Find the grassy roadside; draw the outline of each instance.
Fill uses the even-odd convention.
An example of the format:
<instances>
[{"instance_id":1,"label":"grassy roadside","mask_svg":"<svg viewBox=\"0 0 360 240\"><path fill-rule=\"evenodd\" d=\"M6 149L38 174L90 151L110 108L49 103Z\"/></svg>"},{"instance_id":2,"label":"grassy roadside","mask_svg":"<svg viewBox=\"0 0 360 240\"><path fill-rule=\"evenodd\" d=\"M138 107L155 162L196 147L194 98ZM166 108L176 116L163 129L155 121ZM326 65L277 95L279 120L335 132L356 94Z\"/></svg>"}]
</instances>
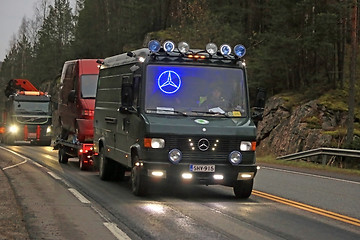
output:
<instances>
[{"instance_id":1,"label":"grassy roadside","mask_svg":"<svg viewBox=\"0 0 360 240\"><path fill-rule=\"evenodd\" d=\"M299 168L316 170L323 171L338 173L343 174L355 175L360 176L360 170L354 169L347 169L324 165L300 160L287 161L285 160L276 160L276 157L269 155L267 156L257 156L256 160L258 165L259 164L268 164L282 166L296 167Z\"/></svg>"}]
</instances>

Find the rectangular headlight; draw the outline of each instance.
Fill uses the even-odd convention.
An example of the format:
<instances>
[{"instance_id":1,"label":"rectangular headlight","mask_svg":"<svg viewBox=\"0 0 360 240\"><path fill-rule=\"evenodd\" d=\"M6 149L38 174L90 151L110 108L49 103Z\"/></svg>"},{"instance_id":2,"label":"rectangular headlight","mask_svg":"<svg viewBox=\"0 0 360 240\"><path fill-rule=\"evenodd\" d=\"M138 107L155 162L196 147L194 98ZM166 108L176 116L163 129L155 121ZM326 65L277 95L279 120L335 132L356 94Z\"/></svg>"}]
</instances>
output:
<instances>
[{"instance_id":1,"label":"rectangular headlight","mask_svg":"<svg viewBox=\"0 0 360 240\"><path fill-rule=\"evenodd\" d=\"M255 142L245 141L241 141L240 146L240 150L243 151L255 151L256 149L256 142L254 141Z\"/></svg>"},{"instance_id":2,"label":"rectangular headlight","mask_svg":"<svg viewBox=\"0 0 360 240\"><path fill-rule=\"evenodd\" d=\"M161 138L144 138L144 146L147 148L164 148L165 144L165 140Z\"/></svg>"}]
</instances>

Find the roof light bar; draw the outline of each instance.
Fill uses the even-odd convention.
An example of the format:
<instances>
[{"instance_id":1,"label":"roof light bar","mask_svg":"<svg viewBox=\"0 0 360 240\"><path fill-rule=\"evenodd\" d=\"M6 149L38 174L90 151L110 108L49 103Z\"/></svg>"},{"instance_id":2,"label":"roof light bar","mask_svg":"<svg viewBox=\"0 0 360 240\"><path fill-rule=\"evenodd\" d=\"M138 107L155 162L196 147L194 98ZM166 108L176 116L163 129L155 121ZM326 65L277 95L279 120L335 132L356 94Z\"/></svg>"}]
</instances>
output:
<instances>
[{"instance_id":1,"label":"roof light bar","mask_svg":"<svg viewBox=\"0 0 360 240\"><path fill-rule=\"evenodd\" d=\"M228 44L224 44L220 46L220 51L222 55L227 56L231 54L231 48Z\"/></svg>"},{"instance_id":2,"label":"roof light bar","mask_svg":"<svg viewBox=\"0 0 360 240\"><path fill-rule=\"evenodd\" d=\"M216 53L218 49L216 44L212 43L208 43L206 46L206 51L211 55L217 54Z\"/></svg>"},{"instance_id":3,"label":"roof light bar","mask_svg":"<svg viewBox=\"0 0 360 240\"><path fill-rule=\"evenodd\" d=\"M244 56L246 52L246 49L243 45L239 44L234 47L234 52L236 56L240 57L240 58Z\"/></svg>"},{"instance_id":4,"label":"roof light bar","mask_svg":"<svg viewBox=\"0 0 360 240\"><path fill-rule=\"evenodd\" d=\"M164 50L167 52L172 52L175 48L175 46L174 42L167 40L169 41L165 41L163 45Z\"/></svg>"},{"instance_id":5,"label":"roof light bar","mask_svg":"<svg viewBox=\"0 0 360 240\"><path fill-rule=\"evenodd\" d=\"M161 47L161 45L159 41L155 40L151 40L148 44L148 47L150 51L155 53L159 51Z\"/></svg>"},{"instance_id":6,"label":"roof light bar","mask_svg":"<svg viewBox=\"0 0 360 240\"><path fill-rule=\"evenodd\" d=\"M190 47L188 43L184 42L180 42L178 45L178 49L180 52L180 53L184 54L189 51Z\"/></svg>"}]
</instances>

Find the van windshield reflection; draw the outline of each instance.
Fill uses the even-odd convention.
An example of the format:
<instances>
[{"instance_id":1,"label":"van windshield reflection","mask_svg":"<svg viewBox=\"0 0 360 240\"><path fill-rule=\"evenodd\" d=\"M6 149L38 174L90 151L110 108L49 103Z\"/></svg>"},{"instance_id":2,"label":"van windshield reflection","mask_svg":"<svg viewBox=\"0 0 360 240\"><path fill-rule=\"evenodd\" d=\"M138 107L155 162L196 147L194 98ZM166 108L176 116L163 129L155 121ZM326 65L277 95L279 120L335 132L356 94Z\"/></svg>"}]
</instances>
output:
<instances>
[{"instance_id":1,"label":"van windshield reflection","mask_svg":"<svg viewBox=\"0 0 360 240\"><path fill-rule=\"evenodd\" d=\"M242 69L236 68L172 65L149 65L147 68L146 82L145 109L146 113L167 114L181 113L188 116L209 116L244 117L248 116L246 97L247 96L244 78L244 73Z\"/></svg>"}]
</instances>

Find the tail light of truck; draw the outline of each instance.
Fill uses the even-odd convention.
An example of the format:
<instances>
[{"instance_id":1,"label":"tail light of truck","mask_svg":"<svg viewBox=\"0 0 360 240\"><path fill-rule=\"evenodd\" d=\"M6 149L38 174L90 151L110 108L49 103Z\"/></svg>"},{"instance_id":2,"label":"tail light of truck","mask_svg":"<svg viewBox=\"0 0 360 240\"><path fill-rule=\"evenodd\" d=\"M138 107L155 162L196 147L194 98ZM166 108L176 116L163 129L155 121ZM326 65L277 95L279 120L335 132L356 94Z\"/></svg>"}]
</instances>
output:
<instances>
[{"instance_id":1,"label":"tail light of truck","mask_svg":"<svg viewBox=\"0 0 360 240\"><path fill-rule=\"evenodd\" d=\"M85 110L82 110L82 116L84 116L93 117L94 115L94 110L87 109L83 109Z\"/></svg>"},{"instance_id":2,"label":"tail light of truck","mask_svg":"<svg viewBox=\"0 0 360 240\"><path fill-rule=\"evenodd\" d=\"M80 153L87 153L93 151L93 144L83 144L82 149L80 149Z\"/></svg>"}]
</instances>

